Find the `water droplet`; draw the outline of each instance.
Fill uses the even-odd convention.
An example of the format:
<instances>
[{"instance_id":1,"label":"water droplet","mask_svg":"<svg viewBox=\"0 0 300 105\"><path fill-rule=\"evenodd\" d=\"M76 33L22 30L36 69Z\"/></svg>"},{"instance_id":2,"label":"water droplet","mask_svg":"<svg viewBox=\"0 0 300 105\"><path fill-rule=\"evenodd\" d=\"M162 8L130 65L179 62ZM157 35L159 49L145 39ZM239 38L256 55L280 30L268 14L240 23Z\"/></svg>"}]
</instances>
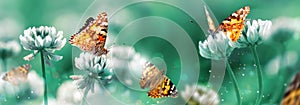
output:
<instances>
[{"instance_id":1,"label":"water droplet","mask_svg":"<svg viewBox=\"0 0 300 105\"><path fill-rule=\"evenodd\" d=\"M285 86L287 86L286 82L284 85Z\"/></svg>"},{"instance_id":2,"label":"water droplet","mask_svg":"<svg viewBox=\"0 0 300 105\"><path fill-rule=\"evenodd\" d=\"M242 75L243 76L245 76L244 72Z\"/></svg>"},{"instance_id":3,"label":"water droplet","mask_svg":"<svg viewBox=\"0 0 300 105\"><path fill-rule=\"evenodd\" d=\"M158 100L156 103L160 103Z\"/></svg>"},{"instance_id":4,"label":"water droplet","mask_svg":"<svg viewBox=\"0 0 300 105\"><path fill-rule=\"evenodd\" d=\"M224 101L224 99L221 99L221 101Z\"/></svg>"},{"instance_id":5,"label":"water droplet","mask_svg":"<svg viewBox=\"0 0 300 105\"><path fill-rule=\"evenodd\" d=\"M259 93L259 91L256 92Z\"/></svg>"},{"instance_id":6,"label":"water droplet","mask_svg":"<svg viewBox=\"0 0 300 105\"><path fill-rule=\"evenodd\" d=\"M35 93L33 92L35 91L31 91L31 94Z\"/></svg>"},{"instance_id":7,"label":"water droplet","mask_svg":"<svg viewBox=\"0 0 300 105\"><path fill-rule=\"evenodd\" d=\"M211 73L211 70L209 70L209 73Z\"/></svg>"},{"instance_id":8,"label":"water droplet","mask_svg":"<svg viewBox=\"0 0 300 105\"><path fill-rule=\"evenodd\" d=\"M262 95L263 98L266 96Z\"/></svg>"},{"instance_id":9,"label":"water droplet","mask_svg":"<svg viewBox=\"0 0 300 105\"><path fill-rule=\"evenodd\" d=\"M27 99L30 99L30 97L27 97Z\"/></svg>"},{"instance_id":10,"label":"water droplet","mask_svg":"<svg viewBox=\"0 0 300 105\"><path fill-rule=\"evenodd\" d=\"M256 67L256 64L252 65L255 67Z\"/></svg>"},{"instance_id":11,"label":"water droplet","mask_svg":"<svg viewBox=\"0 0 300 105\"><path fill-rule=\"evenodd\" d=\"M223 93L220 93L220 95L223 95Z\"/></svg>"},{"instance_id":12,"label":"water droplet","mask_svg":"<svg viewBox=\"0 0 300 105\"><path fill-rule=\"evenodd\" d=\"M244 70L247 68L243 67L243 71Z\"/></svg>"},{"instance_id":13,"label":"water droplet","mask_svg":"<svg viewBox=\"0 0 300 105\"><path fill-rule=\"evenodd\" d=\"M213 78L215 78L215 75L213 75Z\"/></svg>"},{"instance_id":14,"label":"water droplet","mask_svg":"<svg viewBox=\"0 0 300 105\"><path fill-rule=\"evenodd\" d=\"M18 95L17 98L20 98Z\"/></svg>"}]
</instances>

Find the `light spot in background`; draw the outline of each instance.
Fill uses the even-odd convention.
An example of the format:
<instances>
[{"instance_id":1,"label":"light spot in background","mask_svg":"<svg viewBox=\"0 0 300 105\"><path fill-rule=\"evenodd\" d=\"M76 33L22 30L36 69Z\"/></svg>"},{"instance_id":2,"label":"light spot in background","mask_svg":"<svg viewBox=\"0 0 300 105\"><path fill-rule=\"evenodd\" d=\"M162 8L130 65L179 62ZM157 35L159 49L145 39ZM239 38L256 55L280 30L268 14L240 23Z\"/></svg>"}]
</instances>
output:
<instances>
[{"instance_id":1,"label":"light spot in background","mask_svg":"<svg viewBox=\"0 0 300 105\"><path fill-rule=\"evenodd\" d=\"M280 56L278 56L274 58L270 61L269 62L265 67L266 73L268 75L276 75L277 74L279 69L280 69Z\"/></svg>"},{"instance_id":2,"label":"light spot in background","mask_svg":"<svg viewBox=\"0 0 300 105\"><path fill-rule=\"evenodd\" d=\"M22 23L21 25L21 23L17 21L13 18L9 17L11 18L5 18L0 20L0 30L1 28L0 35L0 39L5 38L3 37L7 38L7 36L12 37L17 37L24 31L22 31L23 29L22 28L24 27Z\"/></svg>"},{"instance_id":3,"label":"light spot in background","mask_svg":"<svg viewBox=\"0 0 300 105\"><path fill-rule=\"evenodd\" d=\"M78 32L81 27L85 24L85 19L83 23L82 21L82 24L79 24L80 18L80 16L79 15L75 13L70 13L70 12L68 13L59 15L54 21L53 25L59 30L63 30L65 36L69 36L73 35L73 34Z\"/></svg>"},{"instance_id":4,"label":"light spot in background","mask_svg":"<svg viewBox=\"0 0 300 105\"><path fill-rule=\"evenodd\" d=\"M265 36L262 36L266 39L269 39L271 36L272 35L281 30L288 30L293 31L297 33L298 32L300 32L300 19L298 18L282 17L277 18L272 20L272 25L270 33ZM299 36L297 35L292 36L296 39L298 39Z\"/></svg>"},{"instance_id":5,"label":"light spot in background","mask_svg":"<svg viewBox=\"0 0 300 105\"><path fill-rule=\"evenodd\" d=\"M293 51L288 51L284 56L284 58L283 63L284 63L286 67L293 66L297 63L298 59L298 55L297 52Z\"/></svg>"},{"instance_id":6,"label":"light spot in background","mask_svg":"<svg viewBox=\"0 0 300 105\"><path fill-rule=\"evenodd\" d=\"M28 80L27 80L31 88L31 90L33 90L35 94L39 95L37 96L42 96L44 91L44 87L43 86L44 82L42 78L35 72L37 71L31 70L28 75Z\"/></svg>"},{"instance_id":7,"label":"light spot in background","mask_svg":"<svg viewBox=\"0 0 300 105\"><path fill-rule=\"evenodd\" d=\"M112 68L118 80L122 83L129 88L136 90L141 90L139 84L143 68L144 63L145 65L146 60L145 58L135 51L133 47L127 46L115 46L108 50L110 51L110 52L108 56L108 60L109 68Z\"/></svg>"}]
</instances>

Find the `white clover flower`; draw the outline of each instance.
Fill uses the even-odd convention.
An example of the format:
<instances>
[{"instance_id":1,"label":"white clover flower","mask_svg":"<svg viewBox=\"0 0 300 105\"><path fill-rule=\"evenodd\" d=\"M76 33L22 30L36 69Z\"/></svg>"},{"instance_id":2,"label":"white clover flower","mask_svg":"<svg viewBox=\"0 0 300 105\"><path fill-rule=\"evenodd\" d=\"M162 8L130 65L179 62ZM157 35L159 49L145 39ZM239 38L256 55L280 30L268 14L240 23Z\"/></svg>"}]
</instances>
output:
<instances>
[{"instance_id":1,"label":"white clover flower","mask_svg":"<svg viewBox=\"0 0 300 105\"><path fill-rule=\"evenodd\" d=\"M31 27L26 30L24 30L24 35L20 35L19 38L22 45L25 50L33 50L34 52L24 57L25 60L29 60L33 59L36 54L42 51L46 59L46 61L48 64L50 59L51 60L57 61L62 59L62 56L55 55L54 52L55 50L59 50L64 46L66 42L66 38L63 38L63 33L64 32L60 31L57 33L55 28L53 27L41 26L37 28L33 27L31 29Z\"/></svg>"},{"instance_id":2,"label":"white clover flower","mask_svg":"<svg viewBox=\"0 0 300 105\"><path fill-rule=\"evenodd\" d=\"M193 86L186 85L186 89L180 93L182 94L181 95L184 100L188 101L188 105L218 105L220 101L219 98L218 94L213 90L203 86L195 85L191 85Z\"/></svg>"},{"instance_id":3,"label":"white clover flower","mask_svg":"<svg viewBox=\"0 0 300 105\"><path fill-rule=\"evenodd\" d=\"M112 70L107 67L106 62L106 56L104 55L100 56L95 56L91 54L84 52L80 54L81 55L77 58L75 58L75 67L79 69L83 73L79 75L74 75L70 76L73 80L77 81L78 88L81 89L92 90L90 91L94 92L94 85L96 82L100 82L104 85L111 82L113 73L112 74Z\"/></svg>"},{"instance_id":4,"label":"white clover flower","mask_svg":"<svg viewBox=\"0 0 300 105\"><path fill-rule=\"evenodd\" d=\"M16 55L20 52L21 48L17 41L13 40L12 41L2 42L0 40L0 55L1 59L5 59Z\"/></svg>"},{"instance_id":5,"label":"white clover flower","mask_svg":"<svg viewBox=\"0 0 300 105\"><path fill-rule=\"evenodd\" d=\"M208 38L203 42L200 41L199 44L200 55L205 58L209 59L218 60L225 59L230 56L230 55L234 48L230 46L228 44L230 40L224 33L220 31L220 32L215 33L212 35L208 35Z\"/></svg>"},{"instance_id":6,"label":"white clover flower","mask_svg":"<svg viewBox=\"0 0 300 105\"><path fill-rule=\"evenodd\" d=\"M262 43L264 38L269 34L270 34L270 30L272 25L272 22L268 20L262 21L264 20L257 19L259 20L253 20L252 23L249 21L246 22L245 28L242 33L241 37L239 38L237 42L234 42L230 41L230 45L235 47L242 48L247 47L251 45L257 45Z\"/></svg>"}]
</instances>

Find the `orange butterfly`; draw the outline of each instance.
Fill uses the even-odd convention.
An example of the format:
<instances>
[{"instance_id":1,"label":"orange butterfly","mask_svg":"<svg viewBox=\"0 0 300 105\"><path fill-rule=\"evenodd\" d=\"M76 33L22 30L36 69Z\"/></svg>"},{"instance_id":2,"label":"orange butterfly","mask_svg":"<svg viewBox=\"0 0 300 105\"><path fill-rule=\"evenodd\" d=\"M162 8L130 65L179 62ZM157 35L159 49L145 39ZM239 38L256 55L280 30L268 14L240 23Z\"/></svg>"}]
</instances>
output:
<instances>
[{"instance_id":1,"label":"orange butterfly","mask_svg":"<svg viewBox=\"0 0 300 105\"><path fill-rule=\"evenodd\" d=\"M292 80L285 93L283 100L281 101L281 105L300 105L300 71Z\"/></svg>"},{"instance_id":2,"label":"orange butterfly","mask_svg":"<svg viewBox=\"0 0 300 105\"><path fill-rule=\"evenodd\" d=\"M108 27L107 15L104 11L103 13L99 14L97 18L98 19L95 19L91 17L87 19L85 24L79 31L79 32L71 36L69 43L74 46L76 46L82 50L93 54L99 56L105 54L107 54L108 50L104 48L106 40Z\"/></svg>"},{"instance_id":3,"label":"orange butterfly","mask_svg":"<svg viewBox=\"0 0 300 105\"><path fill-rule=\"evenodd\" d=\"M28 76L29 70L32 67L28 64L15 68L14 68L11 70L5 73L3 77L1 78L5 81L7 81L15 85L19 85L21 83L19 82L24 82L26 81Z\"/></svg>"},{"instance_id":4,"label":"orange butterfly","mask_svg":"<svg viewBox=\"0 0 300 105\"><path fill-rule=\"evenodd\" d=\"M175 98L179 95L178 94L177 90L175 86L165 74L164 76L164 72L162 72L153 64L149 62L148 61L144 67L144 70L142 74L142 77L140 81L140 85L142 89L149 87L150 89L149 93L148 91L148 96L152 98L156 98L167 97L172 96L170 97Z\"/></svg>"},{"instance_id":5,"label":"orange butterfly","mask_svg":"<svg viewBox=\"0 0 300 105\"><path fill-rule=\"evenodd\" d=\"M208 11L207 10L204 6L208 22L209 27L209 31L212 33L219 31L225 32L224 33L224 34L229 36L231 40L231 41L236 42L239 38L241 34L241 33L244 28L245 27L244 22L247 16L250 12L250 7L248 6L246 6L238 10L233 13L228 17L222 21L222 22L217 29L216 29L215 25L210 16Z\"/></svg>"}]
</instances>

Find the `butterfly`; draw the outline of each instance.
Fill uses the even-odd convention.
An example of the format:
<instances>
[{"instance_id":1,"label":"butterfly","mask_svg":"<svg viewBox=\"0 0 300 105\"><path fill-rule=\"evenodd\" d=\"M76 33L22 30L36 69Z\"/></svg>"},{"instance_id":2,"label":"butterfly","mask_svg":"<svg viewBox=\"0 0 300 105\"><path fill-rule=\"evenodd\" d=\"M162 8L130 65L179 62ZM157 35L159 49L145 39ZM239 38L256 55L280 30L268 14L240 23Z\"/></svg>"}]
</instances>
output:
<instances>
[{"instance_id":1,"label":"butterfly","mask_svg":"<svg viewBox=\"0 0 300 105\"><path fill-rule=\"evenodd\" d=\"M73 34L69 40L69 43L74 46L76 46L82 50L93 54L97 56L100 56L108 53L107 49L104 48L106 40L107 35L108 25L107 15L104 11L103 13L100 13L96 19L95 19L91 17L87 19L83 27L77 33Z\"/></svg>"},{"instance_id":2,"label":"butterfly","mask_svg":"<svg viewBox=\"0 0 300 105\"><path fill-rule=\"evenodd\" d=\"M210 33L214 33L218 31L220 31L224 32L224 34L229 36L231 40L231 41L236 42L239 38L244 28L245 27L244 22L247 16L250 12L250 7L248 6L246 6L238 10L233 13L228 17L222 21L222 22L217 29L211 17L210 16L208 11L206 7L204 7L206 14L209 27L209 31Z\"/></svg>"},{"instance_id":3,"label":"butterfly","mask_svg":"<svg viewBox=\"0 0 300 105\"><path fill-rule=\"evenodd\" d=\"M140 87L143 89L147 87L151 88L150 89L150 91L148 91L148 96L152 98L170 97L175 98L179 95L178 94L177 90L175 86L168 77L153 64L149 62L146 62L144 66L144 67L141 80L140 81Z\"/></svg>"},{"instance_id":4,"label":"butterfly","mask_svg":"<svg viewBox=\"0 0 300 105\"><path fill-rule=\"evenodd\" d=\"M5 81L7 81L15 85L19 85L21 82L25 82L27 79L29 71L31 67L31 65L27 64L20 66L16 68L14 68L11 70L5 73L2 78Z\"/></svg>"},{"instance_id":5,"label":"butterfly","mask_svg":"<svg viewBox=\"0 0 300 105\"><path fill-rule=\"evenodd\" d=\"M284 97L282 101L281 100L281 105L300 105L300 72L296 74L289 85L284 95Z\"/></svg>"}]
</instances>

